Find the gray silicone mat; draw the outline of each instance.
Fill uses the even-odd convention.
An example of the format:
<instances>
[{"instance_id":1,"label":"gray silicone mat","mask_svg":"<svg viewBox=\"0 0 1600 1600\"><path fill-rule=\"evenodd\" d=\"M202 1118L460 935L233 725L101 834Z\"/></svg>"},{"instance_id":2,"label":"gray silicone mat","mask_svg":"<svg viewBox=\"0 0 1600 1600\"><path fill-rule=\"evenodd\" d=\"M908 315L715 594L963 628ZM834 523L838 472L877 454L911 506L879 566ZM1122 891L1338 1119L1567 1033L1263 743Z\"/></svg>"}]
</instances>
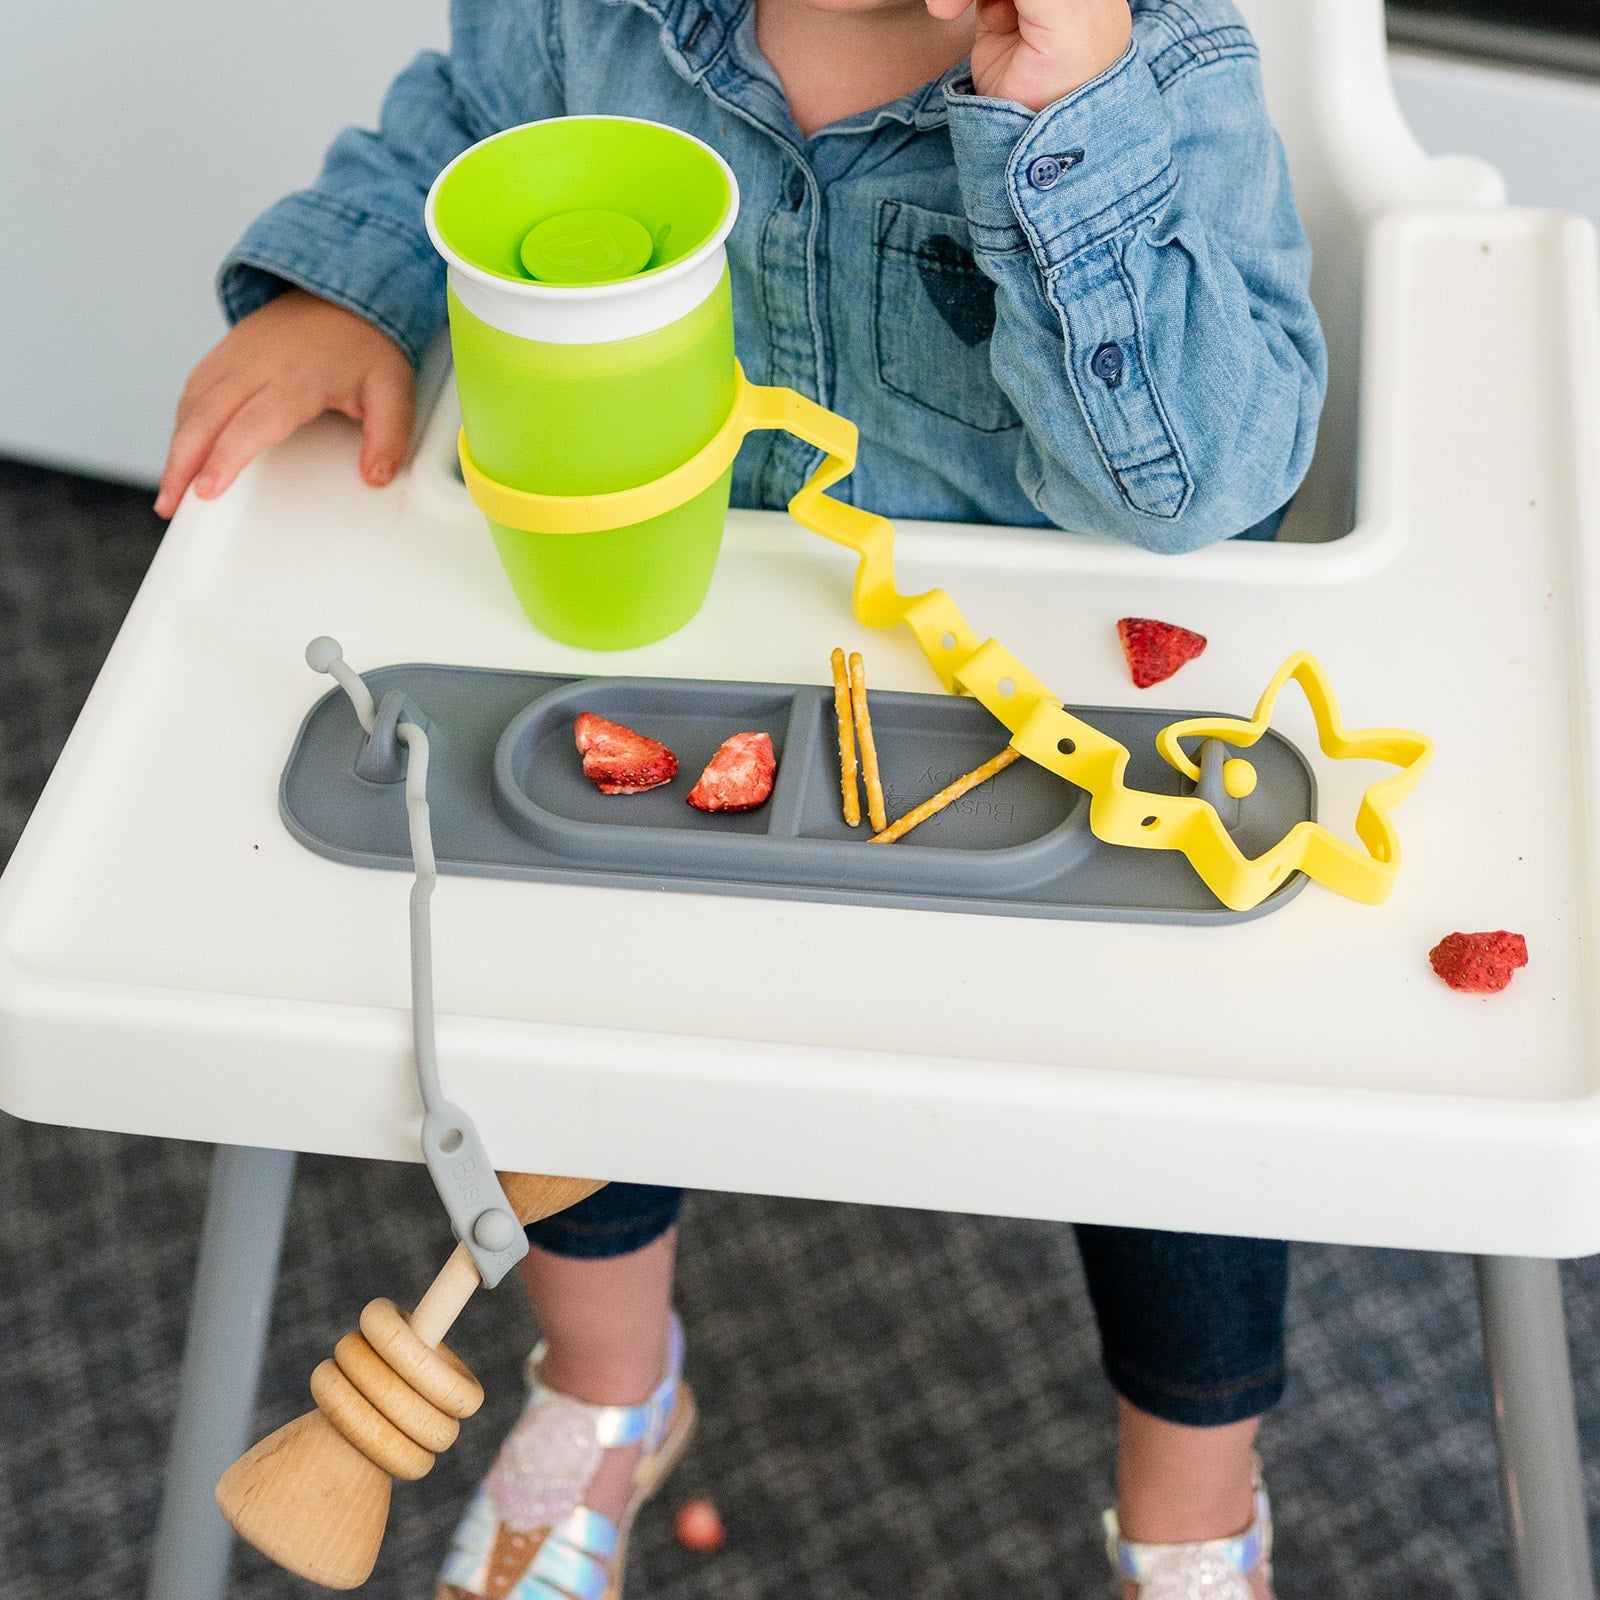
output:
<instances>
[{"instance_id":1,"label":"gray silicone mat","mask_svg":"<svg viewBox=\"0 0 1600 1600\"><path fill-rule=\"evenodd\" d=\"M408 664L363 674L376 699L401 690L426 714L431 749L428 790L439 869L473 875L1038 917L1214 923L1241 921L1278 908L1304 885L1298 873L1253 911L1233 912L1220 905L1180 854L1105 845L1087 827L1088 795L1026 761L1017 762L894 845L868 846L868 823L852 830L842 821L831 687L630 678L592 678ZM280 783L280 812L289 831L310 850L349 865L411 870L403 785L369 783L354 770L365 737L345 694L335 689L315 704L301 726ZM896 817L1006 747L1007 733L978 703L964 697L873 691L871 709L889 817ZM673 782L639 796L604 796L582 774L572 726L580 711L591 711L662 741L678 755L681 769ZM1258 855L1315 810L1315 776L1294 745L1271 732L1249 752L1260 781L1230 830L1246 856ZM684 797L722 740L743 731L768 731L779 762L774 792L766 805L748 812L708 814L687 806ZM1193 790L1153 749L1159 729L1195 711L1074 707L1074 711L1130 748L1129 784L1168 795Z\"/></svg>"}]
</instances>

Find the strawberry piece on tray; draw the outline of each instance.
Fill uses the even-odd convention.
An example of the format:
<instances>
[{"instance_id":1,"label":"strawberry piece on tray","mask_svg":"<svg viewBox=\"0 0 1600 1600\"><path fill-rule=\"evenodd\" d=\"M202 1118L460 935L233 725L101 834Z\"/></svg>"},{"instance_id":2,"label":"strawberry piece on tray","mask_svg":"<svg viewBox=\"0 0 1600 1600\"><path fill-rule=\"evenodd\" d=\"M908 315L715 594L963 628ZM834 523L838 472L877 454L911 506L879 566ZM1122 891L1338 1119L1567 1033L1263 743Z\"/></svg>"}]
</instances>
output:
<instances>
[{"instance_id":1,"label":"strawberry piece on tray","mask_svg":"<svg viewBox=\"0 0 1600 1600\"><path fill-rule=\"evenodd\" d=\"M1508 986L1516 970L1528 964L1527 946L1523 935L1505 930L1470 933L1455 932L1448 935L1429 952L1429 959L1435 973L1451 988L1463 992L1483 994L1500 992Z\"/></svg>"},{"instance_id":2,"label":"strawberry piece on tray","mask_svg":"<svg viewBox=\"0 0 1600 1600\"><path fill-rule=\"evenodd\" d=\"M574 727L577 748L582 755L583 774L595 782L603 795L622 795L642 793L668 782L677 774L678 760L669 748L626 727L587 712L577 716Z\"/></svg>"},{"instance_id":3,"label":"strawberry piece on tray","mask_svg":"<svg viewBox=\"0 0 1600 1600\"><path fill-rule=\"evenodd\" d=\"M1116 627L1136 687L1146 688L1170 678L1185 664L1203 653L1207 643L1205 636L1177 625L1153 619L1128 617L1118 620Z\"/></svg>"},{"instance_id":4,"label":"strawberry piece on tray","mask_svg":"<svg viewBox=\"0 0 1600 1600\"><path fill-rule=\"evenodd\" d=\"M732 735L715 753L687 798L688 804L706 812L749 810L763 804L772 793L776 763L771 737L766 732L745 732Z\"/></svg>"}]
</instances>

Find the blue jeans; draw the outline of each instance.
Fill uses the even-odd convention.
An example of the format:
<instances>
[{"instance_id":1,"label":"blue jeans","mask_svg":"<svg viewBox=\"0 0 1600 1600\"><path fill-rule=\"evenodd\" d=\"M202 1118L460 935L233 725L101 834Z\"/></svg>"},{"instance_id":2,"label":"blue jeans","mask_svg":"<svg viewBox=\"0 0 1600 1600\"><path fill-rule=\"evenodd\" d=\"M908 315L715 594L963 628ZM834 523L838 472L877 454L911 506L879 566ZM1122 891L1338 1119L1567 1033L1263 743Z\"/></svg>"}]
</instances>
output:
<instances>
[{"instance_id":1,"label":"blue jeans","mask_svg":"<svg viewBox=\"0 0 1600 1600\"><path fill-rule=\"evenodd\" d=\"M1284 1317L1288 1272L1288 1246L1281 1242L1081 1224L1074 1227L1101 1339L1103 1364L1114 1390L1140 1409L1166 1421L1194 1426L1216 1426L1260 1415L1277 1403L1284 1387ZM573 1207L526 1229L531 1242L554 1254L591 1260L637 1251L666 1231L678 1217L682 1190L613 1182Z\"/></svg>"}]
</instances>

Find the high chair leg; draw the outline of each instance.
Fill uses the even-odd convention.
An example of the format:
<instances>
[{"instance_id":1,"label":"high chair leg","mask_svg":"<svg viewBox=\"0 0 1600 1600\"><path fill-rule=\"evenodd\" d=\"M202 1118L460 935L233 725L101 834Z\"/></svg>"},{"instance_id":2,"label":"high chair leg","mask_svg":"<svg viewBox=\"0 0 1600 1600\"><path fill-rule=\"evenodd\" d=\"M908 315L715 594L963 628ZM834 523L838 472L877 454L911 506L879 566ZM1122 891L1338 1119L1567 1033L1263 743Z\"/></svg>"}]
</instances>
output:
<instances>
[{"instance_id":1,"label":"high chair leg","mask_svg":"<svg viewBox=\"0 0 1600 1600\"><path fill-rule=\"evenodd\" d=\"M149 1600L223 1600L234 1537L217 1506L213 1492L220 1473L248 1445L296 1159L295 1152L219 1145L215 1152L180 1381L178 1405L168 1458L147 1594Z\"/></svg>"},{"instance_id":2,"label":"high chair leg","mask_svg":"<svg viewBox=\"0 0 1600 1600\"><path fill-rule=\"evenodd\" d=\"M1491 1387L1508 1542L1518 1600L1595 1600L1564 1310L1557 1261L1480 1255L1475 1263L1485 1357Z\"/></svg>"}]
</instances>

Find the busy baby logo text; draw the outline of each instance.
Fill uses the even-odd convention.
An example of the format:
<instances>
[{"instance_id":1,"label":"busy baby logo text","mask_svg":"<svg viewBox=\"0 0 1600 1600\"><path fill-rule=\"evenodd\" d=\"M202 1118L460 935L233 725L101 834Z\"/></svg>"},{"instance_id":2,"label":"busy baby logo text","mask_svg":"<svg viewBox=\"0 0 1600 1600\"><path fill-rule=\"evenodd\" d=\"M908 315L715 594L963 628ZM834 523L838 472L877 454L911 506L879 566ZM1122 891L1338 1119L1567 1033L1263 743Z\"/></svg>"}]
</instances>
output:
<instances>
[{"instance_id":1,"label":"busy baby logo text","mask_svg":"<svg viewBox=\"0 0 1600 1600\"><path fill-rule=\"evenodd\" d=\"M998 789L1006 777L1004 773L999 773L978 785L921 824L923 829L932 829L943 825L958 815L1000 826L1011 826L1015 821L1015 800L998 798ZM911 785L921 794L937 793L963 775L957 768L940 768L929 764ZM893 813L897 802L892 786L886 786L886 801Z\"/></svg>"}]
</instances>

